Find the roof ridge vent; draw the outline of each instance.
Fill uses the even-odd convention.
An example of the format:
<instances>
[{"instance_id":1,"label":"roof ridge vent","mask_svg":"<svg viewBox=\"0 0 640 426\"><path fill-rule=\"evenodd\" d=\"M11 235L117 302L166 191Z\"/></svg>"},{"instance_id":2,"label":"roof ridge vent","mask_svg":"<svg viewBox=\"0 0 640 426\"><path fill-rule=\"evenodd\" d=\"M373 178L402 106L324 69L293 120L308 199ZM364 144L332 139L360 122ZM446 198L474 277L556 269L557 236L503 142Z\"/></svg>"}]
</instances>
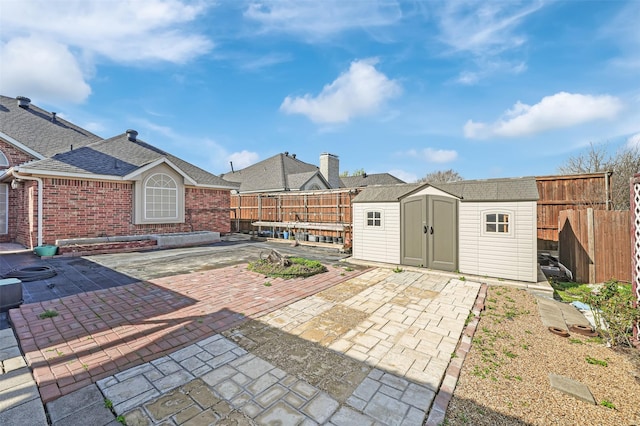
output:
<instances>
[{"instance_id":1,"label":"roof ridge vent","mask_svg":"<svg viewBox=\"0 0 640 426\"><path fill-rule=\"evenodd\" d=\"M56 112L52 112L51 115L51 121L54 123L58 122L57 121L57 114Z\"/></svg>"},{"instance_id":2,"label":"roof ridge vent","mask_svg":"<svg viewBox=\"0 0 640 426\"><path fill-rule=\"evenodd\" d=\"M137 139L138 133L137 131L132 129L128 129L127 131L126 129L126 133L129 141L135 142Z\"/></svg>"},{"instance_id":3,"label":"roof ridge vent","mask_svg":"<svg viewBox=\"0 0 640 426\"><path fill-rule=\"evenodd\" d=\"M30 105L31 99L27 97L23 96L17 96L16 98L18 102L18 106L25 109L28 109Z\"/></svg>"}]
</instances>

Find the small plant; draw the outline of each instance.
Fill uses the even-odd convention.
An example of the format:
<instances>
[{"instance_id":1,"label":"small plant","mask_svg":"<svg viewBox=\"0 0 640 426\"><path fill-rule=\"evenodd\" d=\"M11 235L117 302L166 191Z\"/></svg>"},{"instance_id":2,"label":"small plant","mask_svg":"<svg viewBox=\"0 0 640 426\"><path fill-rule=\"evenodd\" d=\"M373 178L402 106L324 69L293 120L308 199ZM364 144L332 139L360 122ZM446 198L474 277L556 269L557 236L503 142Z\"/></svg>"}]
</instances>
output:
<instances>
[{"instance_id":1,"label":"small plant","mask_svg":"<svg viewBox=\"0 0 640 426\"><path fill-rule=\"evenodd\" d=\"M473 312L469 312L469 313L465 321L464 325L466 326L475 318L475 314Z\"/></svg>"},{"instance_id":2,"label":"small plant","mask_svg":"<svg viewBox=\"0 0 640 426\"><path fill-rule=\"evenodd\" d=\"M616 409L615 405L611 402L607 400L603 400L600 402L600 406L601 405L608 408L612 409Z\"/></svg>"},{"instance_id":3,"label":"small plant","mask_svg":"<svg viewBox=\"0 0 640 426\"><path fill-rule=\"evenodd\" d=\"M460 281L464 281L462 282L466 281L466 280L465 276L461 276L458 278Z\"/></svg>"},{"instance_id":4,"label":"small plant","mask_svg":"<svg viewBox=\"0 0 640 426\"><path fill-rule=\"evenodd\" d=\"M508 350L504 350L503 352L505 356L512 359L517 358L518 355Z\"/></svg>"},{"instance_id":5,"label":"small plant","mask_svg":"<svg viewBox=\"0 0 640 426\"><path fill-rule=\"evenodd\" d=\"M575 338L569 338L569 342L572 344L583 344L583 341L581 339Z\"/></svg>"},{"instance_id":6,"label":"small plant","mask_svg":"<svg viewBox=\"0 0 640 426\"><path fill-rule=\"evenodd\" d=\"M395 273L399 273L403 272L403 269L398 266L396 267L392 270Z\"/></svg>"},{"instance_id":7,"label":"small plant","mask_svg":"<svg viewBox=\"0 0 640 426\"><path fill-rule=\"evenodd\" d=\"M113 404L111 400L107 398L104 399L104 404L105 408L112 410L113 408Z\"/></svg>"},{"instance_id":8,"label":"small plant","mask_svg":"<svg viewBox=\"0 0 640 426\"><path fill-rule=\"evenodd\" d=\"M57 316L59 315L57 311L53 310L45 310L44 312L39 315L40 320L41 319L58 317Z\"/></svg>"},{"instance_id":9,"label":"small plant","mask_svg":"<svg viewBox=\"0 0 640 426\"><path fill-rule=\"evenodd\" d=\"M597 329L600 334L606 337L612 346L622 344L632 347L631 341L633 325L640 320L640 310L633 306L635 297L632 293L630 284L622 285L615 280L611 280L603 284L599 291L590 293L584 300L591 308Z\"/></svg>"},{"instance_id":10,"label":"small plant","mask_svg":"<svg viewBox=\"0 0 640 426\"><path fill-rule=\"evenodd\" d=\"M343 269L347 272L351 272L355 270L354 269L350 267L346 267Z\"/></svg>"},{"instance_id":11,"label":"small plant","mask_svg":"<svg viewBox=\"0 0 640 426\"><path fill-rule=\"evenodd\" d=\"M118 422L126 426L126 421L123 415L119 415L116 419Z\"/></svg>"},{"instance_id":12,"label":"small plant","mask_svg":"<svg viewBox=\"0 0 640 426\"><path fill-rule=\"evenodd\" d=\"M272 285L271 282L268 281L264 283L265 288L266 287L270 287Z\"/></svg>"},{"instance_id":13,"label":"small plant","mask_svg":"<svg viewBox=\"0 0 640 426\"><path fill-rule=\"evenodd\" d=\"M607 361L603 360L601 360L588 356L585 359L587 363L594 365L599 365L605 367L609 366L608 365Z\"/></svg>"}]
</instances>

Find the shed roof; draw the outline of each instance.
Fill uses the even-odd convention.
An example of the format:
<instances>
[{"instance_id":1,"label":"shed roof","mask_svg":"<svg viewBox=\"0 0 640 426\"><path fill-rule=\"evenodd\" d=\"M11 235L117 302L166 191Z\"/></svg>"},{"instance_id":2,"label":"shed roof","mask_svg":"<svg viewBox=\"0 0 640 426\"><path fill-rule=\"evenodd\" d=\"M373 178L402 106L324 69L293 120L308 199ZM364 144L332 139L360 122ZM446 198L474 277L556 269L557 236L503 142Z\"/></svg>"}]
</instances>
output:
<instances>
[{"instance_id":1,"label":"shed roof","mask_svg":"<svg viewBox=\"0 0 640 426\"><path fill-rule=\"evenodd\" d=\"M521 178L510 178L479 180L471 180L447 183L429 184L410 184L387 186L367 186L360 194L354 198L353 202L396 202L422 189L430 186L460 198L462 202L481 201L535 201L539 199L535 177L525 177Z\"/></svg>"}]
</instances>

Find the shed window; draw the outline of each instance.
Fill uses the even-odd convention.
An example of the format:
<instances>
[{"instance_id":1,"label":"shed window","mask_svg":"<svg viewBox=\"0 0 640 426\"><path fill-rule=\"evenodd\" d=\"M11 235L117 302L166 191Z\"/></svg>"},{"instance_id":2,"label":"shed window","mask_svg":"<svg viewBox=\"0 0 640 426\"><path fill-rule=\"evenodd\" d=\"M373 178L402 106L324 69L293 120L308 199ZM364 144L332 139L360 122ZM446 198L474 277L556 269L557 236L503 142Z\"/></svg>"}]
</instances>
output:
<instances>
[{"instance_id":1,"label":"shed window","mask_svg":"<svg viewBox=\"0 0 640 426\"><path fill-rule=\"evenodd\" d=\"M369 227L381 227L382 225L382 213L379 211L368 211L370 212L366 212L366 225Z\"/></svg>"},{"instance_id":2,"label":"shed window","mask_svg":"<svg viewBox=\"0 0 640 426\"><path fill-rule=\"evenodd\" d=\"M178 219L178 197L177 185L174 179L168 175L163 173L158 173L149 177L145 184L145 219Z\"/></svg>"},{"instance_id":3,"label":"shed window","mask_svg":"<svg viewBox=\"0 0 640 426\"><path fill-rule=\"evenodd\" d=\"M510 213L498 212L485 213L485 232L487 233L508 234L510 231L510 221L511 217Z\"/></svg>"}]
</instances>

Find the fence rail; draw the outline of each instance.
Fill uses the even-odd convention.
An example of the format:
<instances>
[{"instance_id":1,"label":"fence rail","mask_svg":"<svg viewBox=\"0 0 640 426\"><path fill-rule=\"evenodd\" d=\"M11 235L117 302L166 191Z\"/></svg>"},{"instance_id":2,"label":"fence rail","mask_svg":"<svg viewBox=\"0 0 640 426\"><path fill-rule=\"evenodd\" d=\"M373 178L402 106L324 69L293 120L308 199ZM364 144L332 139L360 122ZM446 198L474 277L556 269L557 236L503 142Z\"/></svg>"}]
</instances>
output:
<instances>
[{"instance_id":1,"label":"fence rail","mask_svg":"<svg viewBox=\"0 0 640 426\"><path fill-rule=\"evenodd\" d=\"M576 282L593 283L603 282L612 279L624 281L631 281L631 252L630 211L606 211L589 208L585 210L566 210L559 213L559 259L574 275Z\"/></svg>"}]
</instances>

